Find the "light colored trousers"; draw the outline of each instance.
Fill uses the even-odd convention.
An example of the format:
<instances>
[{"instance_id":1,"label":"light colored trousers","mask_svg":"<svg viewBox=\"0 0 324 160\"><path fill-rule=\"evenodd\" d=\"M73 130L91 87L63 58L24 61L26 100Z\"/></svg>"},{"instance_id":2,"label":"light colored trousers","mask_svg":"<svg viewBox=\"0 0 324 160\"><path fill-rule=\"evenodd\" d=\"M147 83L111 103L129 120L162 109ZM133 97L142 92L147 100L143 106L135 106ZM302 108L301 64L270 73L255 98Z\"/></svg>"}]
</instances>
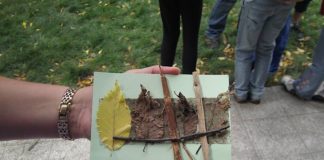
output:
<instances>
[{"instance_id":1,"label":"light colored trousers","mask_svg":"<svg viewBox=\"0 0 324 160\"><path fill-rule=\"evenodd\" d=\"M274 47L275 47L275 40L283 27L293 5L287 5L279 3L274 0L242 0L242 4L239 27L238 28L237 42L235 58L235 93L238 98L242 99L246 99L249 95L251 99L256 100L261 99L264 91L264 85L266 81L269 68ZM254 70L251 69L253 61L252 57L255 52L255 59Z\"/></svg>"},{"instance_id":2,"label":"light colored trousers","mask_svg":"<svg viewBox=\"0 0 324 160\"><path fill-rule=\"evenodd\" d=\"M295 80L293 86L296 94L300 97L306 99L311 99L314 94L324 96L324 84L320 85L322 84L320 83L324 83L324 28L323 28L318 42L313 54L312 63L312 65L298 78L300 79Z\"/></svg>"}]
</instances>

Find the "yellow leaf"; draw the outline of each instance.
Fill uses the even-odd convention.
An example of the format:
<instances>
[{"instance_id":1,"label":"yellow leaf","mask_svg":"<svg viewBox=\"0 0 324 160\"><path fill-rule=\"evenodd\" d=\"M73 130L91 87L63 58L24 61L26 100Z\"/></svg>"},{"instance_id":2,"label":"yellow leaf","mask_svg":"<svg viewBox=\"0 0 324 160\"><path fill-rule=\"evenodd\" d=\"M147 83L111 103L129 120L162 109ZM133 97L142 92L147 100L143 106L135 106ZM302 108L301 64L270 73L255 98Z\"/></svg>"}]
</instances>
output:
<instances>
[{"instance_id":1,"label":"yellow leaf","mask_svg":"<svg viewBox=\"0 0 324 160\"><path fill-rule=\"evenodd\" d=\"M305 50L297 47L297 51L301 53L304 53L305 51Z\"/></svg>"},{"instance_id":2,"label":"yellow leaf","mask_svg":"<svg viewBox=\"0 0 324 160\"><path fill-rule=\"evenodd\" d=\"M78 81L77 86L83 88L81 87L91 86L93 83L93 76L92 75L90 76L84 77Z\"/></svg>"},{"instance_id":3,"label":"yellow leaf","mask_svg":"<svg viewBox=\"0 0 324 160\"><path fill-rule=\"evenodd\" d=\"M84 51L87 55L88 54L90 53L90 50L88 49Z\"/></svg>"},{"instance_id":4,"label":"yellow leaf","mask_svg":"<svg viewBox=\"0 0 324 160\"><path fill-rule=\"evenodd\" d=\"M124 96L120 87L118 83L116 82L114 87L103 99L100 103L99 108L97 114L97 126L99 134L101 141L108 149L113 150L118 150L123 146L125 142L120 140L113 140L113 136L118 136L127 137L130 135L131 127L131 118L130 111L126 103Z\"/></svg>"},{"instance_id":5,"label":"yellow leaf","mask_svg":"<svg viewBox=\"0 0 324 160\"><path fill-rule=\"evenodd\" d=\"M27 23L28 22L24 21L22 23L23 28L26 29L27 27Z\"/></svg>"},{"instance_id":6,"label":"yellow leaf","mask_svg":"<svg viewBox=\"0 0 324 160\"><path fill-rule=\"evenodd\" d=\"M129 53L130 52L132 51L132 46L129 45L127 49Z\"/></svg>"},{"instance_id":7,"label":"yellow leaf","mask_svg":"<svg viewBox=\"0 0 324 160\"><path fill-rule=\"evenodd\" d=\"M102 51L102 49L98 51L98 54L102 54L103 49Z\"/></svg>"},{"instance_id":8,"label":"yellow leaf","mask_svg":"<svg viewBox=\"0 0 324 160\"><path fill-rule=\"evenodd\" d=\"M291 55L292 55L290 51L286 51L285 54L286 57L291 57Z\"/></svg>"},{"instance_id":9,"label":"yellow leaf","mask_svg":"<svg viewBox=\"0 0 324 160\"><path fill-rule=\"evenodd\" d=\"M218 60L222 61L227 59L225 58L227 57L218 57Z\"/></svg>"}]
</instances>

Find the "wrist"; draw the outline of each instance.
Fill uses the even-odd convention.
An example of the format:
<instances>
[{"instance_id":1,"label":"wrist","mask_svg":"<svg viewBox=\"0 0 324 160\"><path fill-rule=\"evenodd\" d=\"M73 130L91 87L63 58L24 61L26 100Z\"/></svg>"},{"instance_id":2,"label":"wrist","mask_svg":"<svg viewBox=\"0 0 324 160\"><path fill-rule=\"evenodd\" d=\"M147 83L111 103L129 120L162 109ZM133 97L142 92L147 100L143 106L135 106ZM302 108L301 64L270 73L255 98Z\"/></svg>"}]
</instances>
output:
<instances>
[{"instance_id":1,"label":"wrist","mask_svg":"<svg viewBox=\"0 0 324 160\"><path fill-rule=\"evenodd\" d=\"M86 138L90 139L91 121L91 116L92 96L92 87L85 87L87 88L82 88L78 90L75 94L73 99L72 100L72 104L68 119L70 127L69 126L70 131L70 135L73 139L82 138Z\"/></svg>"}]
</instances>

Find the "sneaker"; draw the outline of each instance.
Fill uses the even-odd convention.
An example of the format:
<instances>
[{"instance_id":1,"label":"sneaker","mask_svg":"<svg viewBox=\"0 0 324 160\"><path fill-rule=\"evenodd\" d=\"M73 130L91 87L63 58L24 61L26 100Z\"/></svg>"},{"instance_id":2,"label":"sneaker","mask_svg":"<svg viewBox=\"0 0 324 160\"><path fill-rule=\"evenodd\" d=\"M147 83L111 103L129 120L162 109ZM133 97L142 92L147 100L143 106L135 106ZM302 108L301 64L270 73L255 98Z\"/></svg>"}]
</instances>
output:
<instances>
[{"instance_id":1,"label":"sneaker","mask_svg":"<svg viewBox=\"0 0 324 160\"><path fill-rule=\"evenodd\" d=\"M205 41L208 47L208 48L212 49L216 49L219 48L220 44L220 40L221 39L217 38L216 39L210 38L206 36Z\"/></svg>"},{"instance_id":2,"label":"sneaker","mask_svg":"<svg viewBox=\"0 0 324 160\"><path fill-rule=\"evenodd\" d=\"M284 75L281 80L281 82L286 90L289 92L293 92L294 89L293 84L295 80L289 75Z\"/></svg>"}]
</instances>

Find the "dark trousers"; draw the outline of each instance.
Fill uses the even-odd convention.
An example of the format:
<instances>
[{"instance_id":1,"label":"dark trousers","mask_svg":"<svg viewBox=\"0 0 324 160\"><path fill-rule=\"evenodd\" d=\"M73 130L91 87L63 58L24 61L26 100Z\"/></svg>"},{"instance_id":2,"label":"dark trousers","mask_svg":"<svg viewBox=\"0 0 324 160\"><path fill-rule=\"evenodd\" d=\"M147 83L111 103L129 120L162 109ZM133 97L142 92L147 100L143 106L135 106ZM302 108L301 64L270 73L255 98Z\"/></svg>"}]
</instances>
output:
<instances>
[{"instance_id":1,"label":"dark trousers","mask_svg":"<svg viewBox=\"0 0 324 160\"><path fill-rule=\"evenodd\" d=\"M182 23L183 39L182 69L182 73L187 74L191 74L194 70L195 72L197 56L198 40L198 36L201 16L202 10L202 0L159 0L160 10L163 26L163 37L161 49L161 66L171 66L173 65L178 41L180 33L180 19Z\"/></svg>"},{"instance_id":2,"label":"dark trousers","mask_svg":"<svg viewBox=\"0 0 324 160\"><path fill-rule=\"evenodd\" d=\"M309 3L313 0L305 0L303 1L297 2L295 6L295 12L302 13L303 13L307 10Z\"/></svg>"}]
</instances>

